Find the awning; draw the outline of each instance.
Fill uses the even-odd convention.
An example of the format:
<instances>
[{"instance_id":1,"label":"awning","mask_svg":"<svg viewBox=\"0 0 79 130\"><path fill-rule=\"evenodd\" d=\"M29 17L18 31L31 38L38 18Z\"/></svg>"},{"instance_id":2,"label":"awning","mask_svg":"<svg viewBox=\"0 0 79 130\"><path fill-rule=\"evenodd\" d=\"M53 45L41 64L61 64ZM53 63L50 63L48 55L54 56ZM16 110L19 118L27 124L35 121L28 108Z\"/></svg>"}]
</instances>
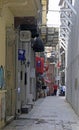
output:
<instances>
[{"instance_id":1,"label":"awning","mask_svg":"<svg viewBox=\"0 0 79 130\"><path fill-rule=\"evenodd\" d=\"M43 80L47 83L51 83L51 81L46 79Z\"/></svg>"}]
</instances>

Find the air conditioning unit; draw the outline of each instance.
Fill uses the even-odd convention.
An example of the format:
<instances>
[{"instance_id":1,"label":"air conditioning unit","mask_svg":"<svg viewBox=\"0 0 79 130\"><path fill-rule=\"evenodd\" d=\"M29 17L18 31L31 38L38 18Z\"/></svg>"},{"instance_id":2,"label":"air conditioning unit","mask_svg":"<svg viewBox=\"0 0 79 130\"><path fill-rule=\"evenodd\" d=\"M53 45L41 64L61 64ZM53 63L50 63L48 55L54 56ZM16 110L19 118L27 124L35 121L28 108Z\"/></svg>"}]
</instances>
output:
<instances>
[{"instance_id":1,"label":"air conditioning unit","mask_svg":"<svg viewBox=\"0 0 79 130\"><path fill-rule=\"evenodd\" d=\"M20 41L25 42L27 42L31 40L31 32L29 31L20 31Z\"/></svg>"}]
</instances>

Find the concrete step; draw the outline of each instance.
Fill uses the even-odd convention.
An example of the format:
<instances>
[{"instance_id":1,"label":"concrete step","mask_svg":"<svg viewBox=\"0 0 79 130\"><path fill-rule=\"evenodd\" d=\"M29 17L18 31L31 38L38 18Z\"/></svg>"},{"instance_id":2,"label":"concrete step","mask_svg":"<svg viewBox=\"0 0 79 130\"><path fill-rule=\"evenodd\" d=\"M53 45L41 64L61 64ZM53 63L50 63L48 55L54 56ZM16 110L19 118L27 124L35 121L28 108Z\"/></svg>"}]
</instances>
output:
<instances>
[{"instance_id":1,"label":"concrete step","mask_svg":"<svg viewBox=\"0 0 79 130\"><path fill-rule=\"evenodd\" d=\"M28 113L32 108L31 104L27 104L27 105L22 106L21 111L21 113Z\"/></svg>"}]
</instances>

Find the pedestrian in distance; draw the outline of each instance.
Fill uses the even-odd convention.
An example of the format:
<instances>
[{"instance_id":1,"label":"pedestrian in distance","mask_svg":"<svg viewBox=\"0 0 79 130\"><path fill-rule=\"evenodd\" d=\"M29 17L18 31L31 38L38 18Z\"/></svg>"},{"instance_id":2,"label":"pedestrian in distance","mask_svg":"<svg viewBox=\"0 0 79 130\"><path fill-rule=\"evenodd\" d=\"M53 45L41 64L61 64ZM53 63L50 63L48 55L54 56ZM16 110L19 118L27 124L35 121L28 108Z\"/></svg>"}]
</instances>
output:
<instances>
[{"instance_id":1,"label":"pedestrian in distance","mask_svg":"<svg viewBox=\"0 0 79 130\"><path fill-rule=\"evenodd\" d=\"M63 96L65 96L66 88L66 86L65 85L61 86L63 87Z\"/></svg>"},{"instance_id":2,"label":"pedestrian in distance","mask_svg":"<svg viewBox=\"0 0 79 130\"><path fill-rule=\"evenodd\" d=\"M53 85L54 93L55 97L57 94L58 85L57 85L55 81L55 84Z\"/></svg>"}]
</instances>

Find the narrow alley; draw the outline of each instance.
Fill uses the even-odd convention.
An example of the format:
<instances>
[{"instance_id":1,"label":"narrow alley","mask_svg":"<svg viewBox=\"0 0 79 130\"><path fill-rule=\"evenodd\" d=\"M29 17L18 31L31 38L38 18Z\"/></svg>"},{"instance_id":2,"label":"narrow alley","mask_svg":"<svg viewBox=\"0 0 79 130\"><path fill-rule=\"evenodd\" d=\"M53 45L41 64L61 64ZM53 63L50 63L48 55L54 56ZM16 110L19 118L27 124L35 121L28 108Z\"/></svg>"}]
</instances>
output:
<instances>
[{"instance_id":1,"label":"narrow alley","mask_svg":"<svg viewBox=\"0 0 79 130\"><path fill-rule=\"evenodd\" d=\"M68 103L67 102L65 98L66 97L54 96L48 96L45 98L41 98L35 102L33 109L27 114L23 114L17 119L13 121L4 128L3 130L45 130L43 129L48 130L79 130L79 118L75 113Z\"/></svg>"},{"instance_id":2,"label":"narrow alley","mask_svg":"<svg viewBox=\"0 0 79 130\"><path fill-rule=\"evenodd\" d=\"M79 27L79 0L0 0L0 130L60 130L79 130ZM66 100L65 97L65 91L66 93Z\"/></svg>"}]
</instances>

